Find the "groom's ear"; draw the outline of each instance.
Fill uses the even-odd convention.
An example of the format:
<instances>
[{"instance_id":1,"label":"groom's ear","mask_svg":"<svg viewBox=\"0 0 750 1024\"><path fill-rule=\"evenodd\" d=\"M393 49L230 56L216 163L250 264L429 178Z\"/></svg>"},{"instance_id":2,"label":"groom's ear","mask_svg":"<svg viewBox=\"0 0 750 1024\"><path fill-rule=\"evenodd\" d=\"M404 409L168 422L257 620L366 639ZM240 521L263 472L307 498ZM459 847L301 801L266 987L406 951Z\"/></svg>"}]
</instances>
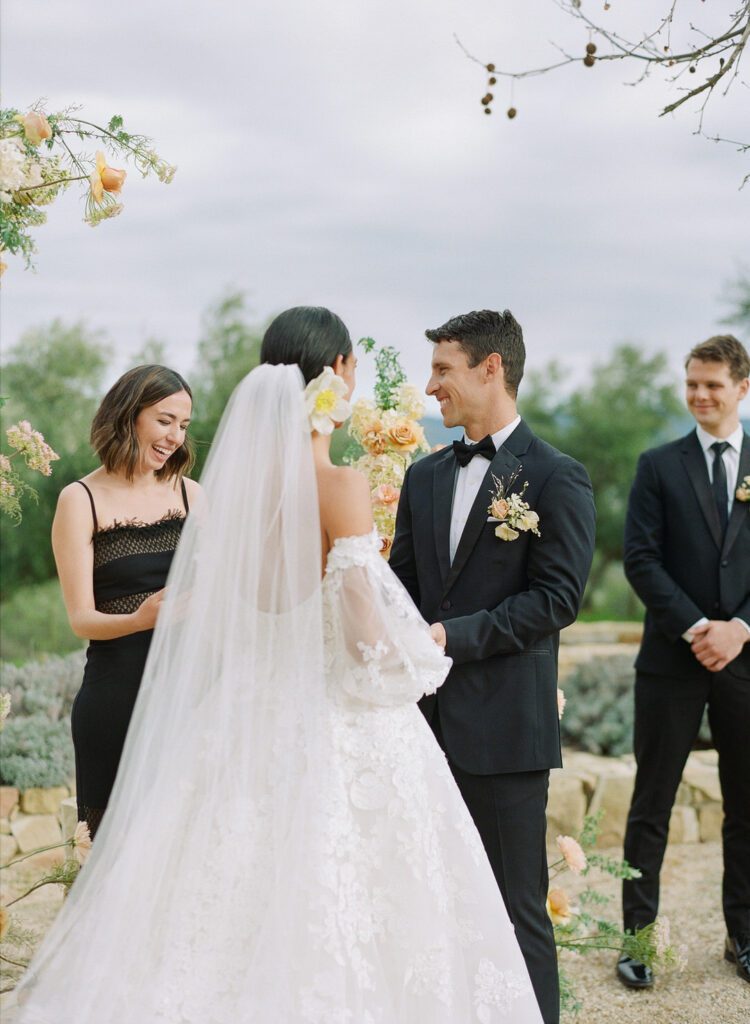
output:
<instances>
[{"instance_id":1,"label":"groom's ear","mask_svg":"<svg viewBox=\"0 0 750 1024\"><path fill-rule=\"evenodd\" d=\"M502 357L499 353L491 353L484 361L485 380L489 383L499 382L504 388L505 380L505 376Z\"/></svg>"}]
</instances>

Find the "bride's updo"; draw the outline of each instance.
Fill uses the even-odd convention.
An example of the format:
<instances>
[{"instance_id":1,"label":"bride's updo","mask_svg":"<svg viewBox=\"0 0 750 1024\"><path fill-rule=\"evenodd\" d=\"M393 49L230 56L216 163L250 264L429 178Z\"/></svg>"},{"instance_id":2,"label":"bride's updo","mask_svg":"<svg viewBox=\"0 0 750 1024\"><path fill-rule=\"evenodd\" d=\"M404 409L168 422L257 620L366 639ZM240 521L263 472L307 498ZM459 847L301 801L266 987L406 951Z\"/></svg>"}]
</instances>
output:
<instances>
[{"instance_id":1,"label":"bride's updo","mask_svg":"<svg viewBox=\"0 0 750 1024\"><path fill-rule=\"evenodd\" d=\"M260 356L261 363L276 364L298 364L307 384L319 376L325 367L333 365L338 355L346 359L352 351L352 342L347 328L338 316L324 307L299 306L288 309L277 316L271 323L264 334Z\"/></svg>"}]
</instances>

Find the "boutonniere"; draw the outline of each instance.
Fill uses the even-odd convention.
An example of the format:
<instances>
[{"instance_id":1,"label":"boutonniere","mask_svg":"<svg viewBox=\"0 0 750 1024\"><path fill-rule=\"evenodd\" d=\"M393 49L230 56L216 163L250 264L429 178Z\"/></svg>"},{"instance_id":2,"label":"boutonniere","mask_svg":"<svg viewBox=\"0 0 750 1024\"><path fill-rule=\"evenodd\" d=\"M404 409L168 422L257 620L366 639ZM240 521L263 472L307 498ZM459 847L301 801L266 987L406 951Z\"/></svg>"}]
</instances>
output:
<instances>
[{"instance_id":1,"label":"boutonniere","mask_svg":"<svg viewBox=\"0 0 750 1024\"><path fill-rule=\"evenodd\" d=\"M495 487L488 510L489 516L488 521L497 522L495 534L501 540L512 541L518 538L521 532L530 531L537 536L541 536L538 526L539 522L539 515L530 509L529 505L523 498L529 482L525 481L520 491L512 493L512 488L521 471L520 467L505 480L492 474Z\"/></svg>"},{"instance_id":2,"label":"boutonniere","mask_svg":"<svg viewBox=\"0 0 750 1024\"><path fill-rule=\"evenodd\" d=\"M742 481L736 489L735 496L738 501L745 502L750 502L750 475L744 477Z\"/></svg>"}]
</instances>

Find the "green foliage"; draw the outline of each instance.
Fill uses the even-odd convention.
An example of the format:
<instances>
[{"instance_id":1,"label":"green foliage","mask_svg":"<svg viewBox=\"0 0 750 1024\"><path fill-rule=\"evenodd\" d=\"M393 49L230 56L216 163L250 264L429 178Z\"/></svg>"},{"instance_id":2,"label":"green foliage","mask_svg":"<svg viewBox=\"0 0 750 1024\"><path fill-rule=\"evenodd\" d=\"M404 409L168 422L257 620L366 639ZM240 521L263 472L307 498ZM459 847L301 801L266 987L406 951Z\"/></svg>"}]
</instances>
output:
<instances>
[{"instance_id":1,"label":"green foliage","mask_svg":"<svg viewBox=\"0 0 750 1024\"><path fill-rule=\"evenodd\" d=\"M42 715L52 722L67 721L71 712L73 701L82 681L85 657L85 652L81 649L63 657L52 656L18 666L5 662L0 662L0 690L11 694L11 721L31 716Z\"/></svg>"},{"instance_id":2,"label":"green foliage","mask_svg":"<svg viewBox=\"0 0 750 1024\"><path fill-rule=\"evenodd\" d=\"M750 333L750 273L747 268L743 268L728 286L725 293L724 301L729 307L729 311L721 322L727 325L742 329Z\"/></svg>"},{"instance_id":3,"label":"green foliage","mask_svg":"<svg viewBox=\"0 0 750 1024\"><path fill-rule=\"evenodd\" d=\"M4 726L0 764L0 780L3 784L15 786L22 790L34 787L49 787L67 784L74 773L74 759L69 724L66 720L52 721L43 712L26 717L10 718Z\"/></svg>"},{"instance_id":4,"label":"green foliage","mask_svg":"<svg viewBox=\"0 0 750 1024\"><path fill-rule=\"evenodd\" d=\"M194 396L194 416L189 430L196 445L197 461L192 474L196 479L200 475L211 443L232 391L243 377L259 362L263 330L249 325L245 316L245 295L241 292L231 292L211 308L204 319L202 337L199 343L197 363L189 378Z\"/></svg>"},{"instance_id":5,"label":"green foliage","mask_svg":"<svg viewBox=\"0 0 750 1024\"><path fill-rule=\"evenodd\" d=\"M583 463L591 476L597 509L597 532L598 572L604 572L611 561L622 561L624 523L628 496L640 453L673 435L684 411L676 393L676 383L668 369L667 358L662 352L650 357L634 345L619 345L605 362L594 365L590 378L585 384L566 392L564 388L566 373L557 362L543 372L531 373L521 397L520 410L534 430L552 444ZM597 572L591 575L593 588L598 585Z\"/></svg>"},{"instance_id":6,"label":"green foliage","mask_svg":"<svg viewBox=\"0 0 750 1024\"><path fill-rule=\"evenodd\" d=\"M644 607L625 577L621 562L609 562L600 571L599 564L602 556L596 551L592 573L593 583L587 589L585 600L585 608L580 617L581 621L621 621L629 622L642 621L644 616Z\"/></svg>"},{"instance_id":7,"label":"green foliage","mask_svg":"<svg viewBox=\"0 0 750 1024\"><path fill-rule=\"evenodd\" d=\"M3 548L2 598L6 598L21 585L48 579L55 572L49 536L58 494L65 485L91 471L98 464L88 442L91 421L102 394L102 383L112 354L101 332L91 330L82 323L67 325L56 319L49 325L29 330L6 352L3 367L3 390L10 397L2 410L2 429L21 418L30 419L61 457L54 463L52 477L33 477L38 503L24 508L24 520L20 530L7 520L0 523L0 542Z\"/></svg>"},{"instance_id":8,"label":"green foliage","mask_svg":"<svg viewBox=\"0 0 750 1024\"><path fill-rule=\"evenodd\" d=\"M374 388L375 403L380 408L386 410L396 408L396 392L399 387L406 382L406 375L401 366L399 352L392 346L382 346L378 350L374 338L367 337L359 340L358 344L368 354L376 351L375 359L376 377Z\"/></svg>"},{"instance_id":9,"label":"green foliage","mask_svg":"<svg viewBox=\"0 0 750 1024\"><path fill-rule=\"evenodd\" d=\"M575 669L562 684L567 701L565 712L561 721L561 732L564 744L600 755L617 756L632 752L632 743L634 712L634 679L633 658L628 654L592 658ZM705 718L698 737L702 745L711 745L710 729Z\"/></svg>"}]
</instances>

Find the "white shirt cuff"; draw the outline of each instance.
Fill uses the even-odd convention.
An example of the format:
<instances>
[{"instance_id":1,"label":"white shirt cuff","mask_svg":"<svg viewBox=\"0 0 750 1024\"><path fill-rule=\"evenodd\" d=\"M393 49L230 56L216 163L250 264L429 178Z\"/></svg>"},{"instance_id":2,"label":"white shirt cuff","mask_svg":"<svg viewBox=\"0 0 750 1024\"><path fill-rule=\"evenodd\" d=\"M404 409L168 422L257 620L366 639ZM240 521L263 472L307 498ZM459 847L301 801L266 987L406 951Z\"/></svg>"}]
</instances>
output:
<instances>
[{"instance_id":1,"label":"white shirt cuff","mask_svg":"<svg viewBox=\"0 0 750 1024\"><path fill-rule=\"evenodd\" d=\"M682 638L688 643L691 644L693 640L693 631L698 627L708 624L709 620L704 616L697 621L686 631L682 634Z\"/></svg>"},{"instance_id":2,"label":"white shirt cuff","mask_svg":"<svg viewBox=\"0 0 750 1024\"><path fill-rule=\"evenodd\" d=\"M739 622L746 630L750 635L750 625L743 619L738 617L734 617L732 621Z\"/></svg>"}]
</instances>

